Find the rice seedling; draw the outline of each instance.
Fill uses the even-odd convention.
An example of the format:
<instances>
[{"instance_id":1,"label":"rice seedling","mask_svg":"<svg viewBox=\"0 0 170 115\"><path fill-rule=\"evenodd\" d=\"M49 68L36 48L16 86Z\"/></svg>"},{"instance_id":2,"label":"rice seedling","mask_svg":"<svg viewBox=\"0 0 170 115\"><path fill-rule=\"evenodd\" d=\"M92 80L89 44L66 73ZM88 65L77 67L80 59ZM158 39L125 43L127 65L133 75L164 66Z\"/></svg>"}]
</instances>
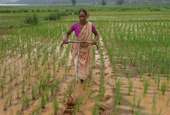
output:
<instances>
[{"instance_id":1,"label":"rice seedling","mask_svg":"<svg viewBox=\"0 0 170 115\"><path fill-rule=\"evenodd\" d=\"M39 104L33 108L31 114L32 115L37 115L39 113L40 109L40 104Z\"/></svg>"},{"instance_id":2,"label":"rice seedling","mask_svg":"<svg viewBox=\"0 0 170 115\"><path fill-rule=\"evenodd\" d=\"M121 103L120 102L122 97L121 91L120 93L121 83L120 78L116 83L115 90L114 103L114 107L115 113L117 109L117 105Z\"/></svg>"},{"instance_id":3,"label":"rice seedling","mask_svg":"<svg viewBox=\"0 0 170 115\"><path fill-rule=\"evenodd\" d=\"M73 90L73 81L72 83L68 85L68 92L70 98Z\"/></svg>"},{"instance_id":4,"label":"rice seedling","mask_svg":"<svg viewBox=\"0 0 170 115\"><path fill-rule=\"evenodd\" d=\"M15 87L18 83L18 77L16 77L15 80L15 85L14 83Z\"/></svg>"},{"instance_id":5,"label":"rice seedling","mask_svg":"<svg viewBox=\"0 0 170 115\"><path fill-rule=\"evenodd\" d=\"M9 84L8 87L8 92L10 92L11 88L11 84Z\"/></svg>"},{"instance_id":6,"label":"rice seedling","mask_svg":"<svg viewBox=\"0 0 170 115\"><path fill-rule=\"evenodd\" d=\"M76 115L77 110L78 112L77 108L78 109L76 104L73 108L73 112L72 115Z\"/></svg>"},{"instance_id":7,"label":"rice seedling","mask_svg":"<svg viewBox=\"0 0 170 115\"><path fill-rule=\"evenodd\" d=\"M49 91L47 88L44 94L45 96L45 98L48 102L49 100L49 96L50 98Z\"/></svg>"},{"instance_id":8,"label":"rice seedling","mask_svg":"<svg viewBox=\"0 0 170 115\"><path fill-rule=\"evenodd\" d=\"M58 115L57 114L59 107L59 103L57 99L53 99L53 103L54 115Z\"/></svg>"},{"instance_id":9,"label":"rice seedling","mask_svg":"<svg viewBox=\"0 0 170 115\"><path fill-rule=\"evenodd\" d=\"M22 86L22 93L25 93L25 83L23 83Z\"/></svg>"},{"instance_id":10,"label":"rice seedling","mask_svg":"<svg viewBox=\"0 0 170 115\"><path fill-rule=\"evenodd\" d=\"M7 70L6 65L4 68L2 77L5 78L5 77Z\"/></svg>"},{"instance_id":11,"label":"rice seedling","mask_svg":"<svg viewBox=\"0 0 170 115\"><path fill-rule=\"evenodd\" d=\"M93 90L91 89L88 94L88 98L90 98L93 93Z\"/></svg>"},{"instance_id":12,"label":"rice seedling","mask_svg":"<svg viewBox=\"0 0 170 115\"><path fill-rule=\"evenodd\" d=\"M136 104L136 92L134 92L132 105L132 112L136 111L135 110Z\"/></svg>"},{"instance_id":13,"label":"rice seedling","mask_svg":"<svg viewBox=\"0 0 170 115\"><path fill-rule=\"evenodd\" d=\"M41 108L44 109L45 109L46 99L45 100L45 95L43 95L45 94L41 95Z\"/></svg>"},{"instance_id":14,"label":"rice seedling","mask_svg":"<svg viewBox=\"0 0 170 115\"><path fill-rule=\"evenodd\" d=\"M41 89L45 90L46 80L45 78L42 78L40 81L38 88L39 92L39 95L41 93Z\"/></svg>"},{"instance_id":15,"label":"rice seedling","mask_svg":"<svg viewBox=\"0 0 170 115\"><path fill-rule=\"evenodd\" d=\"M97 102L96 102L92 111L92 115L98 115L98 110L99 106Z\"/></svg>"},{"instance_id":16,"label":"rice seedling","mask_svg":"<svg viewBox=\"0 0 170 115\"><path fill-rule=\"evenodd\" d=\"M50 60L47 65L48 65L48 69L50 69L51 64Z\"/></svg>"},{"instance_id":17,"label":"rice seedling","mask_svg":"<svg viewBox=\"0 0 170 115\"><path fill-rule=\"evenodd\" d=\"M49 83L51 75L51 73L49 71L46 76L46 80L45 78L46 83Z\"/></svg>"},{"instance_id":18,"label":"rice seedling","mask_svg":"<svg viewBox=\"0 0 170 115\"><path fill-rule=\"evenodd\" d=\"M32 86L31 94L32 98L32 100L35 100L36 94L36 87L34 86Z\"/></svg>"},{"instance_id":19,"label":"rice seedling","mask_svg":"<svg viewBox=\"0 0 170 115\"><path fill-rule=\"evenodd\" d=\"M0 85L1 93L2 99L4 96L4 85L3 80L0 80Z\"/></svg>"},{"instance_id":20,"label":"rice seedling","mask_svg":"<svg viewBox=\"0 0 170 115\"><path fill-rule=\"evenodd\" d=\"M21 104L21 111L22 111L28 106L29 106L30 99L29 95L25 95L22 99Z\"/></svg>"},{"instance_id":21,"label":"rice seedling","mask_svg":"<svg viewBox=\"0 0 170 115\"><path fill-rule=\"evenodd\" d=\"M167 83L166 82L162 82L161 87L162 95L165 95L165 93L167 89Z\"/></svg>"},{"instance_id":22,"label":"rice seedling","mask_svg":"<svg viewBox=\"0 0 170 115\"><path fill-rule=\"evenodd\" d=\"M147 92L148 88L150 84L148 79L145 79L143 84L144 88L143 95L144 97Z\"/></svg>"},{"instance_id":23,"label":"rice seedling","mask_svg":"<svg viewBox=\"0 0 170 115\"><path fill-rule=\"evenodd\" d=\"M42 71L40 70L36 76L36 77L39 81L40 76L41 78Z\"/></svg>"},{"instance_id":24,"label":"rice seedling","mask_svg":"<svg viewBox=\"0 0 170 115\"><path fill-rule=\"evenodd\" d=\"M8 97L9 99L9 105L13 104L12 103L12 99L13 95L12 94Z\"/></svg>"},{"instance_id":25,"label":"rice seedling","mask_svg":"<svg viewBox=\"0 0 170 115\"><path fill-rule=\"evenodd\" d=\"M167 102L167 106L169 106L170 101L170 97L169 95Z\"/></svg>"},{"instance_id":26,"label":"rice seedling","mask_svg":"<svg viewBox=\"0 0 170 115\"><path fill-rule=\"evenodd\" d=\"M53 67L53 77L57 76L56 75L56 66L54 62Z\"/></svg>"},{"instance_id":27,"label":"rice seedling","mask_svg":"<svg viewBox=\"0 0 170 115\"><path fill-rule=\"evenodd\" d=\"M34 70L37 70L38 66L38 59L36 57L34 60Z\"/></svg>"},{"instance_id":28,"label":"rice seedling","mask_svg":"<svg viewBox=\"0 0 170 115\"><path fill-rule=\"evenodd\" d=\"M136 106L139 108L140 106L142 97L139 96L137 100Z\"/></svg>"},{"instance_id":29,"label":"rice seedling","mask_svg":"<svg viewBox=\"0 0 170 115\"><path fill-rule=\"evenodd\" d=\"M130 95L131 91L132 93L133 84L132 80L129 79L128 81L129 81L128 91L128 95Z\"/></svg>"},{"instance_id":30,"label":"rice seedling","mask_svg":"<svg viewBox=\"0 0 170 115\"><path fill-rule=\"evenodd\" d=\"M140 109L136 109L138 110L135 110L134 115L140 115L141 113L140 114Z\"/></svg>"},{"instance_id":31,"label":"rice seedling","mask_svg":"<svg viewBox=\"0 0 170 115\"><path fill-rule=\"evenodd\" d=\"M157 81L157 85L159 89L160 83L160 76L158 76Z\"/></svg>"},{"instance_id":32,"label":"rice seedling","mask_svg":"<svg viewBox=\"0 0 170 115\"><path fill-rule=\"evenodd\" d=\"M51 85L51 90L50 88L51 92L51 96L52 95L54 94L54 90L55 86L53 82Z\"/></svg>"},{"instance_id":33,"label":"rice seedling","mask_svg":"<svg viewBox=\"0 0 170 115\"><path fill-rule=\"evenodd\" d=\"M13 81L13 76L14 75L10 74L10 81Z\"/></svg>"},{"instance_id":34,"label":"rice seedling","mask_svg":"<svg viewBox=\"0 0 170 115\"><path fill-rule=\"evenodd\" d=\"M17 90L17 99L19 99L20 95L19 96L20 92L19 94L19 87Z\"/></svg>"},{"instance_id":35,"label":"rice seedling","mask_svg":"<svg viewBox=\"0 0 170 115\"><path fill-rule=\"evenodd\" d=\"M4 111L8 109L7 108L9 102L9 98L6 98L4 102Z\"/></svg>"},{"instance_id":36,"label":"rice seedling","mask_svg":"<svg viewBox=\"0 0 170 115\"><path fill-rule=\"evenodd\" d=\"M162 108L160 108L158 115L161 115L162 113Z\"/></svg>"},{"instance_id":37,"label":"rice seedling","mask_svg":"<svg viewBox=\"0 0 170 115\"><path fill-rule=\"evenodd\" d=\"M79 111L80 105L81 105L83 101L83 97L79 97L76 104L77 108L77 111Z\"/></svg>"},{"instance_id":38,"label":"rice seedling","mask_svg":"<svg viewBox=\"0 0 170 115\"><path fill-rule=\"evenodd\" d=\"M42 64L43 66L46 61L48 57L49 53L48 51L46 52L45 53L42 60Z\"/></svg>"},{"instance_id":39,"label":"rice seedling","mask_svg":"<svg viewBox=\"0 0 170 115\"><path fill-rule=\"evenodd\" d=\"M158 95L154 94L153 93L152 104L152 111L154 115L155 113L157 108L156 107L156 96Z\"/></svg>"},{"instance_id":40,"label":"rice seedling","mask_svg":"<svg viewBox=\"0 0 170 115\"><path fill-rule=\"evenodd\" d=\"M17 110L15 115L20 115L21 111L19 110Z\"/></svg>"}]
</instances>

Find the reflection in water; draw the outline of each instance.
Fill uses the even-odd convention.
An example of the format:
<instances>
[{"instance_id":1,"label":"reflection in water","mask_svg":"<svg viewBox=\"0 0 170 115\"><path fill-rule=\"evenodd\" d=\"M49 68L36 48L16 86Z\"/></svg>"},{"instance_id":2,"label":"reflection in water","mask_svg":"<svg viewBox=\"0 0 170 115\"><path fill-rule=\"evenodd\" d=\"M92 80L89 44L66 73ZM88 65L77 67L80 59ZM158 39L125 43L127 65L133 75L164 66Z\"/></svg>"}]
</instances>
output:
<instances>
[{"instance_id":1,"label":"reflection in water","mask_svg":"<svg viewBox=\"0 0 170 115\"><path fill-rule=\"evenodd\" d=\"M30 4L0 4L0 6L28 6Z\"/></svg>"}]
</instances>

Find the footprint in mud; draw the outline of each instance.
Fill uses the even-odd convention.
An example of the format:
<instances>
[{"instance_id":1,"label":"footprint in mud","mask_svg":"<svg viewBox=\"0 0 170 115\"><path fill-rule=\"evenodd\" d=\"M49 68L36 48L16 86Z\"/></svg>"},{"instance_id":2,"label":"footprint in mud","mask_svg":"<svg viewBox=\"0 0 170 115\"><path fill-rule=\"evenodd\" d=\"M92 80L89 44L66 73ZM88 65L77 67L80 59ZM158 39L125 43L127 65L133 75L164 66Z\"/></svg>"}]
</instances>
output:
<instances>
[{"instance_id":1,"label":"footprint in mud","mask_svg":"<svg viewBox=\"0 0 170 115\"><path fill-rule=\"evenodd\" d=\"M74 110L74 105L76 105L77 99L74 99L70 97L70 99L69 97L67 101L66 102L66 108L63 114L66 115L72 115L72 114Z\"/></svg>"}]
</instances>

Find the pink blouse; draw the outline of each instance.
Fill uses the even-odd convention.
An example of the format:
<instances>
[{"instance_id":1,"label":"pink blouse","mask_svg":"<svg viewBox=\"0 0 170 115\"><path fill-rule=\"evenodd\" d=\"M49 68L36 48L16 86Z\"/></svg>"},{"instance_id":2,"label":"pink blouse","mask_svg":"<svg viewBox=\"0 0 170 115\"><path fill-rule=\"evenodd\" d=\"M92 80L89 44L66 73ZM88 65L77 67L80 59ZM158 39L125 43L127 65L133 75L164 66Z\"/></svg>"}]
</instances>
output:
<instances>
[{"instance_id":1,"label":"pink blouse","mask_svg":"<svg viewBox=\"0 0 170 115\"><path fill-rule=\"evenodd\" d=\"M81 30L79 29L79 25L78 24L80 23L76 22L72 24L70 28L75 32L76 36L78 36ZM94 24L92 24L92 32L96 31L96 26L95 28Z\"/></svg>"}]
</instances>

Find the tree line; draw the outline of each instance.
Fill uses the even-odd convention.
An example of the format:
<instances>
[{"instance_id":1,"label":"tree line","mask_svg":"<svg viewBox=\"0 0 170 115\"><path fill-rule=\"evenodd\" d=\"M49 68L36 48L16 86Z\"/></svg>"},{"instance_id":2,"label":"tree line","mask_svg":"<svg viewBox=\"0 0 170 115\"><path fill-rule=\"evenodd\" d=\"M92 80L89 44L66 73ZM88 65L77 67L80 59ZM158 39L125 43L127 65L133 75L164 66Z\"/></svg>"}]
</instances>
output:
<instances>
[{"instance_id":1,"label":"tree line","mask_svg":"<svg viewBox=\"0 0 170 115\"><path fill-rule=\"evenodd\" d=\"M86 3L90 3L94 5L95 4L99 4L105 6L107 4L113 2L111 3L115 3L119 5L120 5L126 2L128 3L131 2L170 2L169 0L19 0L16 2L14 3L25 4L72 4L74 6L77 4Z\"/></svg>"}]
</instances>

